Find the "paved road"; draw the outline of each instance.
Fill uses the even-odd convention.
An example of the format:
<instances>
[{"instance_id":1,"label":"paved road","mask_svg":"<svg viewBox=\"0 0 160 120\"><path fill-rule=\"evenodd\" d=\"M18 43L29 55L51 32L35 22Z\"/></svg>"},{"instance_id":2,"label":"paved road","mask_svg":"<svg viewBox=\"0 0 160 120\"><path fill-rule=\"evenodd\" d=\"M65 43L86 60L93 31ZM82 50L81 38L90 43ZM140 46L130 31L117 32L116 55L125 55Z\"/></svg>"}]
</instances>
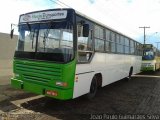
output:
<instances>
[{"instance_id":1,"label":"paved road","mask_svg":"<svg viewBox=\"0 0 160 120\"><path fill-rule=\"evenodd\" d=\"M84 97L81 97L73 100L63 101L55 100L50 98L34 95L36 94L27 93L20 90L16 90L10 87L10 85L0 85L0 113L3 118L7 118L6 117L14 119L32 120L33 119L37 120L64 119L80 119L78 120L85 119L97 119L95 118L111 119L119 117L133 118L133 117L137 118L138 117L142 119L160 119L160 76L160 72L153 73L142 73L133 77L129 82L124 81L126 80L121 80L117 82L102 88L97 92L96 98L91 101L86 100ZM137 116L133 116L133 114L136 115Z\"/></svg>"}]
</instances>

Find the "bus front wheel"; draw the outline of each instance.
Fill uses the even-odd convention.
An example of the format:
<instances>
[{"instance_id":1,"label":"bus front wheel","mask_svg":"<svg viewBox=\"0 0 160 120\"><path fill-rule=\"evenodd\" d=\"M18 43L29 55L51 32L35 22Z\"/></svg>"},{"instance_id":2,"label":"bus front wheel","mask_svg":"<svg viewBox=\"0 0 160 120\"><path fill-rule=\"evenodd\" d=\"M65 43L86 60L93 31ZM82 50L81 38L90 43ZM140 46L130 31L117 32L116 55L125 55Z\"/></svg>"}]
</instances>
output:
<instances>
[{"instance_id":1,"label":"bus front wheel","mask_svg":"<svg viewBox=\"0 0 160 120\"><path fill-rule=\"evenodd\" d=\"M90 91L89 92L86 96L87 99L92 100L95 96L97 92L98 86L97 80L96 76L94 76L91 83L90 87Z\"/></svg>"}]
</instances>

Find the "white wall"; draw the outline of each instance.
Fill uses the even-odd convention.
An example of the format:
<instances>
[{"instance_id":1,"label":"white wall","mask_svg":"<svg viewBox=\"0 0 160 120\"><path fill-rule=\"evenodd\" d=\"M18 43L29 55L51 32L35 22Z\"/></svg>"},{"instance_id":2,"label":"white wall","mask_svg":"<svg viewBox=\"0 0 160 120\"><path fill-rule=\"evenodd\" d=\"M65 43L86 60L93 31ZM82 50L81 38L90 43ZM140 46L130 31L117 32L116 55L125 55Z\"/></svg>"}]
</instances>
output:
<instances>
[{"instance_id":1,"label":"white wall","mask_svg":"<svg viewBox=\"0 0 160 120\"><path fill-rule=\"evenodd\" d=\"M17 36L13 36L15 37L12 39L11 39L9 34L1 33L0 34L0 77L4 76L8 76L12 75L12 64L15 48L16 48L17 40L18 39Z\"/></svg>"}]
</instances>

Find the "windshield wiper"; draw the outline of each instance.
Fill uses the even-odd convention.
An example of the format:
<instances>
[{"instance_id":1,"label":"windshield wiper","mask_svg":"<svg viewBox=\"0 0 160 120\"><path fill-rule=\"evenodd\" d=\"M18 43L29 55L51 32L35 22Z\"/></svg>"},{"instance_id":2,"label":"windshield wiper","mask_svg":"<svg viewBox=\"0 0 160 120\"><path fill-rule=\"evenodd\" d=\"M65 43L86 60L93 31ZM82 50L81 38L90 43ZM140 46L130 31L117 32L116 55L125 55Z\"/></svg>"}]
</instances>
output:
<instances>
[{"instance_id":1,"label":"windshield wiper","mask_svg":"<svg viewBox=\"0 0 160 120\"><path fill-rule=\"evenodd\" d=\"M32 48L33 50L34 38L35 32L34 30L32 37L31 36L32 44Z\"/></svg>"},{"instance_id":2,"label":"windshield wiper","mask_svg":"<svg viewBox=\"0 0 160 120\"><path fill-rule=\"evenodd\" d=\"M47 29L45 33L44 31L43 43L44 49L44 53L45 51L46 43L46 39L48 36L50 29Z\"/></svg>"},{"instance_id":3,"label":"windshield wiper","mask_svg":"<svg viewBox=\"0 0 160 120\"><path fill-rule=\"evenodd\" d=\"M47 30L46 31L45 33L44 31L43 43L44 47L44 51L45 51L46 43L46 38L48 38L48 36L50 29L52 26L52 20L49 24L49 26Z\"/></svg>"},{"instance_id":4,"label":"windshield wiper","mask_svg":"<svg viewBox=\"0 0 160 120\"><path fill-rule=\"evenodd\" d=\"M32 41L32 50L34 46L33 47L34 41L35 29L32 34L31 27L31 26L27 21L27 25L30 33L30 38Z\"/></svg>"}]
</instances>

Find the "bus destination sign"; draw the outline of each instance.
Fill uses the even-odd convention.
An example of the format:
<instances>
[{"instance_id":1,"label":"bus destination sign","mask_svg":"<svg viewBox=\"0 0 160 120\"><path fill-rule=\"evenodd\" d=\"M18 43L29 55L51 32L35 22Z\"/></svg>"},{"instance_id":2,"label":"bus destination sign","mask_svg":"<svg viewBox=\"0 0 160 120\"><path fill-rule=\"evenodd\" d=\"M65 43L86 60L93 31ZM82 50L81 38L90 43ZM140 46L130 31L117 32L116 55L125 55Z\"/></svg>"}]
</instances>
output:
<instances>
[{"instance_id":1,"label":"bus destination sign","mask_svg":"<svg viewBox=\"0 0 160 120\"><path fill-rule=\"evenodd\" d=\"M61 19L65 19L67 16L67 11L66 10L63 10L59 11L50 11L38 12L26 14L20 16L20 23L29 22L34 22L48 20Z\"/></svg>"}]
</instances>

